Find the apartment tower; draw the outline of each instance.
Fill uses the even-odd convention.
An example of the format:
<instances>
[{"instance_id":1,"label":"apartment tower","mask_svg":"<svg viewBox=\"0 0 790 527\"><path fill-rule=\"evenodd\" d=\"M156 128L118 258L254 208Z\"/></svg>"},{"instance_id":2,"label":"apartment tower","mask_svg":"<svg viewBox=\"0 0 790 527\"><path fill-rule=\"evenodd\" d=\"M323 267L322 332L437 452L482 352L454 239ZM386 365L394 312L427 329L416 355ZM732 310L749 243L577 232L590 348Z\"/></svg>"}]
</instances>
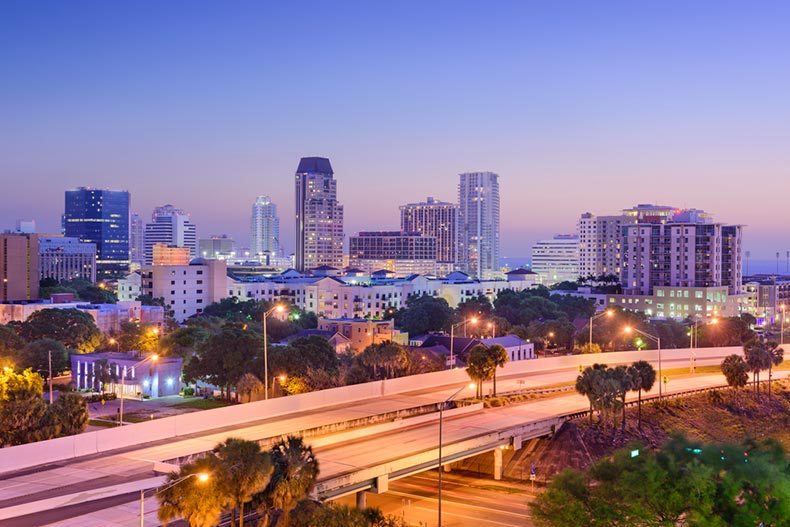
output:
<instances>
[{"instance_id":1,"label":"apartment tower","mask_svg":"<svg viewBox=\"0 0 790 527\"><path fill-rule=\"evenodd\" d=\"M296 237L295 266L298 271L302 272L326 265L340 269L343 265L343 245L344 241L343 218L343 207L337 200L337 186L329 159L320 157L307 157L301 159L295 175L295 194L296 200L295 209Z\"/></svg>"}]
</instances>

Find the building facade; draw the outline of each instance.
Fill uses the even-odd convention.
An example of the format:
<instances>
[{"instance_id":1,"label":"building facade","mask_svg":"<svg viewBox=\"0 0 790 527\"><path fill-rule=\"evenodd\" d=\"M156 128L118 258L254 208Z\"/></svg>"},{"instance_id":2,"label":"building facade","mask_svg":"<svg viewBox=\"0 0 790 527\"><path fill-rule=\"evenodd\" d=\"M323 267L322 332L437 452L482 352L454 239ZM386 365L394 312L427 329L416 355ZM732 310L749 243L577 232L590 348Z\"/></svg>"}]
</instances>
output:
<instances>
[{"instance_id":1,"label":"building facade","mask_svg":"<svg viewBox=\"0 0 790 527\"><path fill-rule=\"evenodd\" d=\"M228 282L226 260L208 260L197 258L187 265L160 265L142 266L141 271L141 294L150 295L154 298L163 298L166 304L173 312L173 316L176 321L182 322L191 316L201 313L206 306L228 296Z\"/></svg>"},{"instance_id":2,"label":"building facade","mask_svg":"<svg viewBox=\"0 0 790 527\"><path fill-rule=\"evenodd\" d=\"M251 256L261 261L266 262L271 259L280 256L280 242L279 221L276 204L273 204L269 196L258 196L252 206L250 233L250 248Z\"/></svg>"},{"instance_id":3,"label":"building facade","mask_svg":"<svg viewBox=\"0 0 790 527\"><path fill-rule=\"evenodd\" d=\"M441 275L445 275L455 270L457 265L458 229L458 205L452 203L439 201L429 196L425 202L405 204L400 207L400 224L402 232L418 232L425 236L435 237L437 250L436 258L437 266L436 272Z\"/></svg>"},{"instance_id":4,"label":"building facade","mask_svg":"<svg viewBox=\"0 0 790 527\"><path fill-rule=\"evenodd\" d=\"M325 265L339 268L343 267L344 222L343 207L337 200L337 183L329 159L318 157L307 157L301 159L295 175L296 199L296 237L295 266L298 271L304 271Z\"/></svg>"},{"instance_id":5,"label":"building facade","mask_svg":"<svg viewBox=\"0 0 790 527\"><path fill-rule=\"evenodd\" d=\"M153 263L153 247L157 244L163 244L176 247L185 247L189 249L190 258L197 257L197 241L196 228L187 213L168 204L155 209L152 215L152 221L145 226L144 242L145 250L144 261L147 266Z\"/></svg>"},{"instance_id":6,"label":"building facade","mask_svg":"<svg viewBox=\"0 0 790 527\"><path fill-rule=\"evenodd\" d=\"M0 234L0 302L34 300L39 298L39 237L35 234Z\"/></svg>"},{"instance_id":7,"label":"building facade","mask_svg":"<svg viewBox=\"0 0 790 527\"><path fill-rule=\"evenodd\" d=\"M532 270L541 276L541 280L544 285L550 285L565 281L575 282L579 277L579 238L575 235L555 235L551 240L539 240L532 248Z\"/></svg>"},{"instance_id":8,"label":"building facade","mask_svg":"<svg viewBox=\"0 0 790 527\"><path fill-rule=\"evenodd\" d=\"M434 274L436 270L437 240L433 237L422 235L418 232L380 231L376 232L361 232L357 235L350 237L350 266L357 268L368 274L382 269L391 271L397 276L407 276L413 274Z\"/></svg>"},{"instance_id":9,"label":"building facade","mask_svg":"<svg viewBox=\"0 0 790 527\"><path fill-rule=\"evenodd\" d=\"M65 210L63 218L63 229L66 237L78 238L82 242L95 244L97 255L96 265L98 278L121 276L129 270L130 258L129 230L130 210L130 196L127 191L105 190L82 187L65 192Z\"/></svg>"},{"instance_id":10,"label":"building facade","mask_svg":"<svg viewBox=\"0 0 790 527\"><path fill-rule=\"evenodd\" d=\"M71 356L71 369L74 387L79 390L85 389L102 392L112 392L125 398L162 397L180 394L181 388L182 359L178 357L145 357L136 352L97 352L86 354L76 354Z\"/></svg>"},{"instance_id":11,"label":"building facade","mask_svg":"<svg viewBox=\"0 0 790 527\"><path fill-rule=\"evenodd\" d=\"M475 172L459 174L458 199L459 206L458 219L458 257L459 269L471 276L485 280L501 276L499 267L500 245L500 209L499 176L491 172Z\"/></svg>"},{"instance_id":12,"label":"building facade","mask_svg":"<svg viewBox=\"0 0 790 527\"><path fill-rule=\"evenodd\" d=\"M50 278L59 281L67 281L77 279L87 280L92 283L96 283L96 246L92 243L84 243L75 238L60 236L51 236L41 235L39 239L39 279Z\"/></svg>"},{"instance_id":13,"label":"building facade","mask_svg":"<svg viewBox=\"0 0 790 527\"><path fill-rule=\"evenodd\" d=\"M132 213L130 217L130 261L134 264L140 265L144 263L145 249L145 244L144 235L145 229L143 220L138 213Z\"/></svg>"},{"instance_id":14,"label":"building facade","mask_svg":"<svg viewBox=\"0 0 790 527\"><path fill-rule=\"evenodd\" d=\"M199 251L200 257L207 259L222 259L226 260L235 258L236 254L234 240L226 235L221 235L199 240Z\"/></svg>"},{"instance_id":15,"label":"building facade","mask_svg":"<svg viewBox=\"0 0 790 527\"><path fill-rule=\"evenodd\" d=\"M188 265L191 260L190 256L191 250L187 247L180 247L169 245L162 243L156 243L152 249L153 255L151 265L157 266L160 265Z\"/></svg>"}]
</instances>

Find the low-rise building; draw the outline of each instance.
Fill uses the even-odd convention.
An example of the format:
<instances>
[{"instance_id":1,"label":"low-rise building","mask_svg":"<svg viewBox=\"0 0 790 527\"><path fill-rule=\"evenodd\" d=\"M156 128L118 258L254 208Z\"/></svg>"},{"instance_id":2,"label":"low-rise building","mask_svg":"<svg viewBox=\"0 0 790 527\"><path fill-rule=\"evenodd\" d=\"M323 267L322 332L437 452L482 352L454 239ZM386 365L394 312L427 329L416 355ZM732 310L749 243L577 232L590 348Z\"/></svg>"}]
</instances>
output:
<instances>
[{"instance_id":1,"label":"low-rise building","mask_svg":"<svg viewBox=\"0 0 790 527\"><path fill-rule=\"evenodd\" d=\"M340 334L349 339L353 351L360 353L368 346L388 341L404 344L408 342L408 336L395 329L393 320L377 320L350 318L341 318L335 319L319 318L318 325L319 330Z\"/></svg>"},{"instance_id":2,"label":"low-rise building","mask_svg":"<svg viewBox=\"0 0 790 527\"><path fill-rule=\"evenodd\" d=\"M536 358L534 347L534 343L525 341L516 335L506 335L504 336L480 340L485 346L499 345L503 347L508 354L509 362L532 359Z\"/></svg>"},{"instance_id":3,"label":"low-rise building","mask_svg":"<svg viewBox=\"0 0 790 527\"><path fill-rule=\"evenodd\" d=\"M90 314L99 329L106 334L116 334L121 331L121 323L133 320L138 320L143 323L162 330L164 326L164 309L160 306L142 306L139 301L120 301L116 304L93 304L75 301L56 303L46 300L41 300L33 302L0 303L0 324L6 324L12 321L24 322L35 312L46 309L75 309Z\"/></svg>"},{"instance_id":4,"label":"low-rise building","mask_svg":"<svg viewBox=\"0 0 790 527\"><path fill-rule=\"evenodd\" d=\"M226 271L226 262L222 260L207 260L200 258L196 258L187 265L159 265L143 266L141 270L141 294L150 295L154 298L163 298L166 305L172 309L175 321L181 322L194 315L201 313L206 306L228 296L228 279Z\"/></svg>"},{"instance_id":5,"label":"low-rise building","mask_svg":"<svg viewBox=\"0 0 790 527\"><path fill-rule=\"evenodd\" d=\"M75 354L71 356L72 383L77 390L85 389L104 392L113 392L120 396L122 392L125 398L161 397L179 394L181 390L182 359L177 357L163 357L143 356L138 352L98 352L87 354Z\"/></svg>"}]
</instances>

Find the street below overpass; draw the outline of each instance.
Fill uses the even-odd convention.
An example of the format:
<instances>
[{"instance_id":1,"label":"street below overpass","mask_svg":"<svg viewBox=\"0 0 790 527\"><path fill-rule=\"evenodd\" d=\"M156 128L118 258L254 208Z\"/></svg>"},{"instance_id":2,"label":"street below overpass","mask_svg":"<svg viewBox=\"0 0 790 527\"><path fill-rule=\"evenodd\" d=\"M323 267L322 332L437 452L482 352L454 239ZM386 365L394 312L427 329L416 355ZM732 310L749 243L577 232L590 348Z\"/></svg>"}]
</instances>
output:
<instances>
[{"instance_id":1,"label":"street below overpass","mask_svg":"<svg viewBox=\"0 0 790 527\"><path fill-rule=\"evenodd\" d=\"M443 478L442 506L443 518L443 527L463 527L472 525L476 527L532 527L528 502L535 496L529 485L502 481L494 482L487 478L481 478L455 473L446 473ZM438 501L437 472L432 470L391 483L389 493L378 495L369 495L367 505L381 509L383 513L403 518L409 526L436 526ZM356 501L348 496L335 501L353 507Z\"/></svg>"}]
</instances>

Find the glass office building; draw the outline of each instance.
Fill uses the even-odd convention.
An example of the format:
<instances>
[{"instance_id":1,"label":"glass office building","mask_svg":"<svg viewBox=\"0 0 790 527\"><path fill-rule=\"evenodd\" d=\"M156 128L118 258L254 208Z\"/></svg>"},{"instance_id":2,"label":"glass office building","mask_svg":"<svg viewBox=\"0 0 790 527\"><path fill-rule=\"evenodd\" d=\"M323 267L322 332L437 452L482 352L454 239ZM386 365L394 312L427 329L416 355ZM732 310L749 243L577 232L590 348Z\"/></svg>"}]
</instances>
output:
<instances>
[{"instance_id":1,"label":"glass office building","mask_svg":"<svg viewBox=\"0 0 790 527\"><path fill-rule=\"evenodd\" d=\"M129 270L130 257L129 250L129 224L130 196L127 191L104 190L81 187L74 190L65 191L65 211L63 219L64 236L77 238L82 242L95 244L97 253L96 266L97 279L121 275Z\"/></svg>"}]
</instances>

